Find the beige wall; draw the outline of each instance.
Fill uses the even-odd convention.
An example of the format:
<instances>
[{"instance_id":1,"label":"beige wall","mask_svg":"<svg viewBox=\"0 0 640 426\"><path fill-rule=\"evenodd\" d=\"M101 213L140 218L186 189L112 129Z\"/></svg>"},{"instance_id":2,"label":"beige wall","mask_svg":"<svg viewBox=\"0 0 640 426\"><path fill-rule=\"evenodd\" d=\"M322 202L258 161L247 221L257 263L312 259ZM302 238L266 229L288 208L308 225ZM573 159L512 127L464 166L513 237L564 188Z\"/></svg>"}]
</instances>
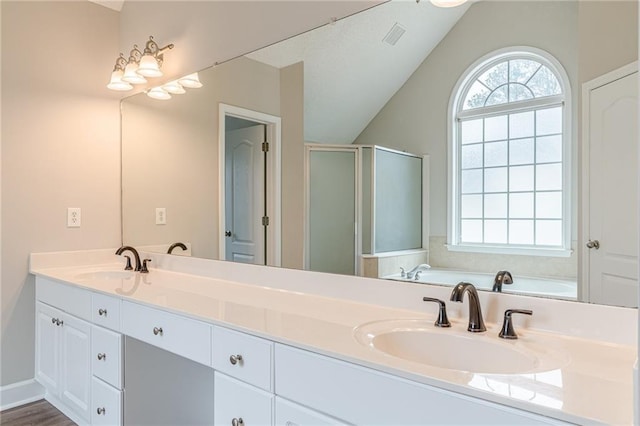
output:
<instances>
[{"instance_id":1,"label":"beige wall","mask_svg":"<svg viewBox=\"0 0 640 426\"><path fill-rule=\"evenodd\" d=\"M239 58L199 73L204 87L190 90L185 95L175 96L169 101L157 101L141 93L122 102L123 211L124 242L133 246L171 243L177 241L191 242L193 256L215 259L219 258L218 171L219 104L222 103L280 117L280 73L278 69L246 58ZM167 225L155 225L155 207L165 207L167 211Z\"/></svg>"},{"instance_id":2,"label":"beige wall","mask_svg":"<svg viewBox=\"0 0 640 426\"><path fill-rule=\"evenodd\" d=\"M31 252L118 246L120 241L119 123L118 100L105 88L117 46L118 16L115 12L88 2L18 2L2 1L2 151L1 182L2 208L1 357L1 385L33 378L34 353L34 278L28 274L28 257ZM66 207L82 207L82 228L66 228Z\"/></svg>"},{"instance_id":3,"label":"beige wall","mask_svg":"<svg viewBox=\"0 0 640 426\"><path fill-rule=\"evenodd\" d=\"M305 205L304 194L304 64L301 62L284 68L280 70L281 108L283 118L282 127L282 267L302 269L304 265L304 209Z\"/></svg>"}]
</instances>

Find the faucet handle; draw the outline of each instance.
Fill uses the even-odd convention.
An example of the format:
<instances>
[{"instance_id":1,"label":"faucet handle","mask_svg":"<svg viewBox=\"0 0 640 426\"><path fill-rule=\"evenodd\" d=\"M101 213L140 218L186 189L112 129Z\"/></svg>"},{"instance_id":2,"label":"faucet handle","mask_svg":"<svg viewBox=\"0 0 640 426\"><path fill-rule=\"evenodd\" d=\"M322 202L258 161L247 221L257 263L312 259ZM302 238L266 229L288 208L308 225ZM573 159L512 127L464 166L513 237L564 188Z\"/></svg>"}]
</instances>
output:
<instances>
[{"instance_id":1,"label":"faucet handle","mask_svg":"<svg viewBox=\"0 0 640 426\"><path fill-rule=\"evenodd\" d=\"M502 328L499 334L499 338L510 339L517 339L518 337L513 327L511 315L515 313L528 315L532 315L532 310L508 309L505 311L504 318Z\"/></svg>"},{"instance_id":2,"label":"faucet handle","mask_svg":"<svg viewBox=\"0 0 640 426\"><path fill-rule=\"evenodd\" d=\"M152 261L151 259L147 258L143 260L142 266L140 270L140 273L149 273L148 266L147 268L147 263Z\"/></svg>"},{"instance_id":3,"label":"faucet handle","mask_svg":"<svg viewBox=\"0 0 640 426\"><path fill-rule=\"evenodd\" d=\"M448 321L446 310L446 306L445 302L437 298L423 297L423 301L430 302L435 302L439 304L439 312L438 317L434 324L435 326L440 327L451 327L451 323Z\"/></svg>"},{"instance_id":4,"label":"faucet handle","mask_svg":"<svg viewBox=\"0 0 640 426\"><path fill-rule=\"evenodd\" d=\"M131 264L131 260L130 256L126 255L123 256L126 258L126 265L124 269L125 270L133 270L133 268Z\"/></svg>"}]
</instances>

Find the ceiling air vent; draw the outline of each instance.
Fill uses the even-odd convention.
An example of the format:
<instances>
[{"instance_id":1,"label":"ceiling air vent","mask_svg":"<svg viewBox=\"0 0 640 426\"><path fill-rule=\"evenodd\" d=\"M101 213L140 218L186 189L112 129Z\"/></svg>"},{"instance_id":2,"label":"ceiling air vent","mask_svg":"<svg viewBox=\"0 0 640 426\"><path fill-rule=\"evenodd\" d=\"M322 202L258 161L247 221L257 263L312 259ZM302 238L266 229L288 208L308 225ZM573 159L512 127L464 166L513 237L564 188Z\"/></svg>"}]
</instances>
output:
<instances>
[{"instance_id":1,"label":"ceiling air vent","mask_svg":"<svg viewBox=\"0 0 640 426\"><path fill-rule=\"evenodd\" d=\"M382 41L392 46L394 46L404 34L407 30L401 26L397 23L395 23L384 38Z\"/></svg>"}]
</instances>

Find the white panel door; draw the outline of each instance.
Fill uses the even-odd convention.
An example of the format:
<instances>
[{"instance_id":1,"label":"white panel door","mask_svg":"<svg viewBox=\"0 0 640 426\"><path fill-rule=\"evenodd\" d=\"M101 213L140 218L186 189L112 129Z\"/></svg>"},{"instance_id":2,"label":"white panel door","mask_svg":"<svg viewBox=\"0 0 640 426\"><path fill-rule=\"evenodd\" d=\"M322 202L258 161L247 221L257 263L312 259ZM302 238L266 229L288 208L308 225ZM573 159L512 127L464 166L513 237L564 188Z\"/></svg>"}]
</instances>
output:
<instances>
[{"instance_id":1,"label":"white panel door","mask_svg":"<svg viewBox=\"0 0 640 426\"><path fill-rule=\"evenodd\" d=\"M264 264L264 229L262 225L265 204L264 189L264 154L262 150L262 144L264 140L264 125L255 126L226 132L225 139L225 218L226 224L224 232L226 237L225 252L226 260L245 263Z\"/></svg>"},{"instance_id":2,"label":"white panel door","mask_svg":"<svg viewBox=\"0 0 640 426\"><path fill-rule=\"evenodd\" d=\"M589 273L589 302L622 306L637 306L638 282L637 278L638 252L637 241L638 229L637 186L638 132L638 92L637 71L631 74L590 91L589 136L589 233L586 237L590 242L588 251Z\"/></svg>"},{"instance_id":3,"label":"white panel door","mask_svg":"<svg viewBox=\"0 0 640 426\"><path fill-rule=\"evenodd\" d=\"M37 302L36 305L36 378L47 390L50 394L57 395L59 391L60 369L59 328L56 324L56 320L60 318L61 312L47 305Z\"/></svg>"},{"instance_id":4,"label":"white panel door","mask_svg":"<svg viewBox=\"0 0 640 426\"><path fill-rule=\"evenodd\" d=\"M66 314L62 314L60 327L61 363L60 397L65 404L70 407L86 420L91 418L90 412L91 402L90 396L91 384L91 325L84 321Z\"/></svg>"}]
</instances>

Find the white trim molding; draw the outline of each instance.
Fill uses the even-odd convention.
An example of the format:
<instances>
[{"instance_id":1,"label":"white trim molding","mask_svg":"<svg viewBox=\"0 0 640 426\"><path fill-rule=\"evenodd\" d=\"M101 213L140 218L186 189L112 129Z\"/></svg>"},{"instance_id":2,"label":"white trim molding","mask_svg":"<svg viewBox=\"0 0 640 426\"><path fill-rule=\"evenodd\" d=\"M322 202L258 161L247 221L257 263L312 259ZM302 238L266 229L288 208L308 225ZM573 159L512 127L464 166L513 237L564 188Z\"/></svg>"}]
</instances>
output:
<instances>
[{"instance_id":1,"label":"white trim molding","mask_svg":"<svg viewBox=\"0 0 640 426\"><path fill-rule=\"evenodd\" d=\"M45 396L45 388L33 379L23 381L0 387L0 411L2 411L43 399Z\"/></svg>"}]
</instances>

